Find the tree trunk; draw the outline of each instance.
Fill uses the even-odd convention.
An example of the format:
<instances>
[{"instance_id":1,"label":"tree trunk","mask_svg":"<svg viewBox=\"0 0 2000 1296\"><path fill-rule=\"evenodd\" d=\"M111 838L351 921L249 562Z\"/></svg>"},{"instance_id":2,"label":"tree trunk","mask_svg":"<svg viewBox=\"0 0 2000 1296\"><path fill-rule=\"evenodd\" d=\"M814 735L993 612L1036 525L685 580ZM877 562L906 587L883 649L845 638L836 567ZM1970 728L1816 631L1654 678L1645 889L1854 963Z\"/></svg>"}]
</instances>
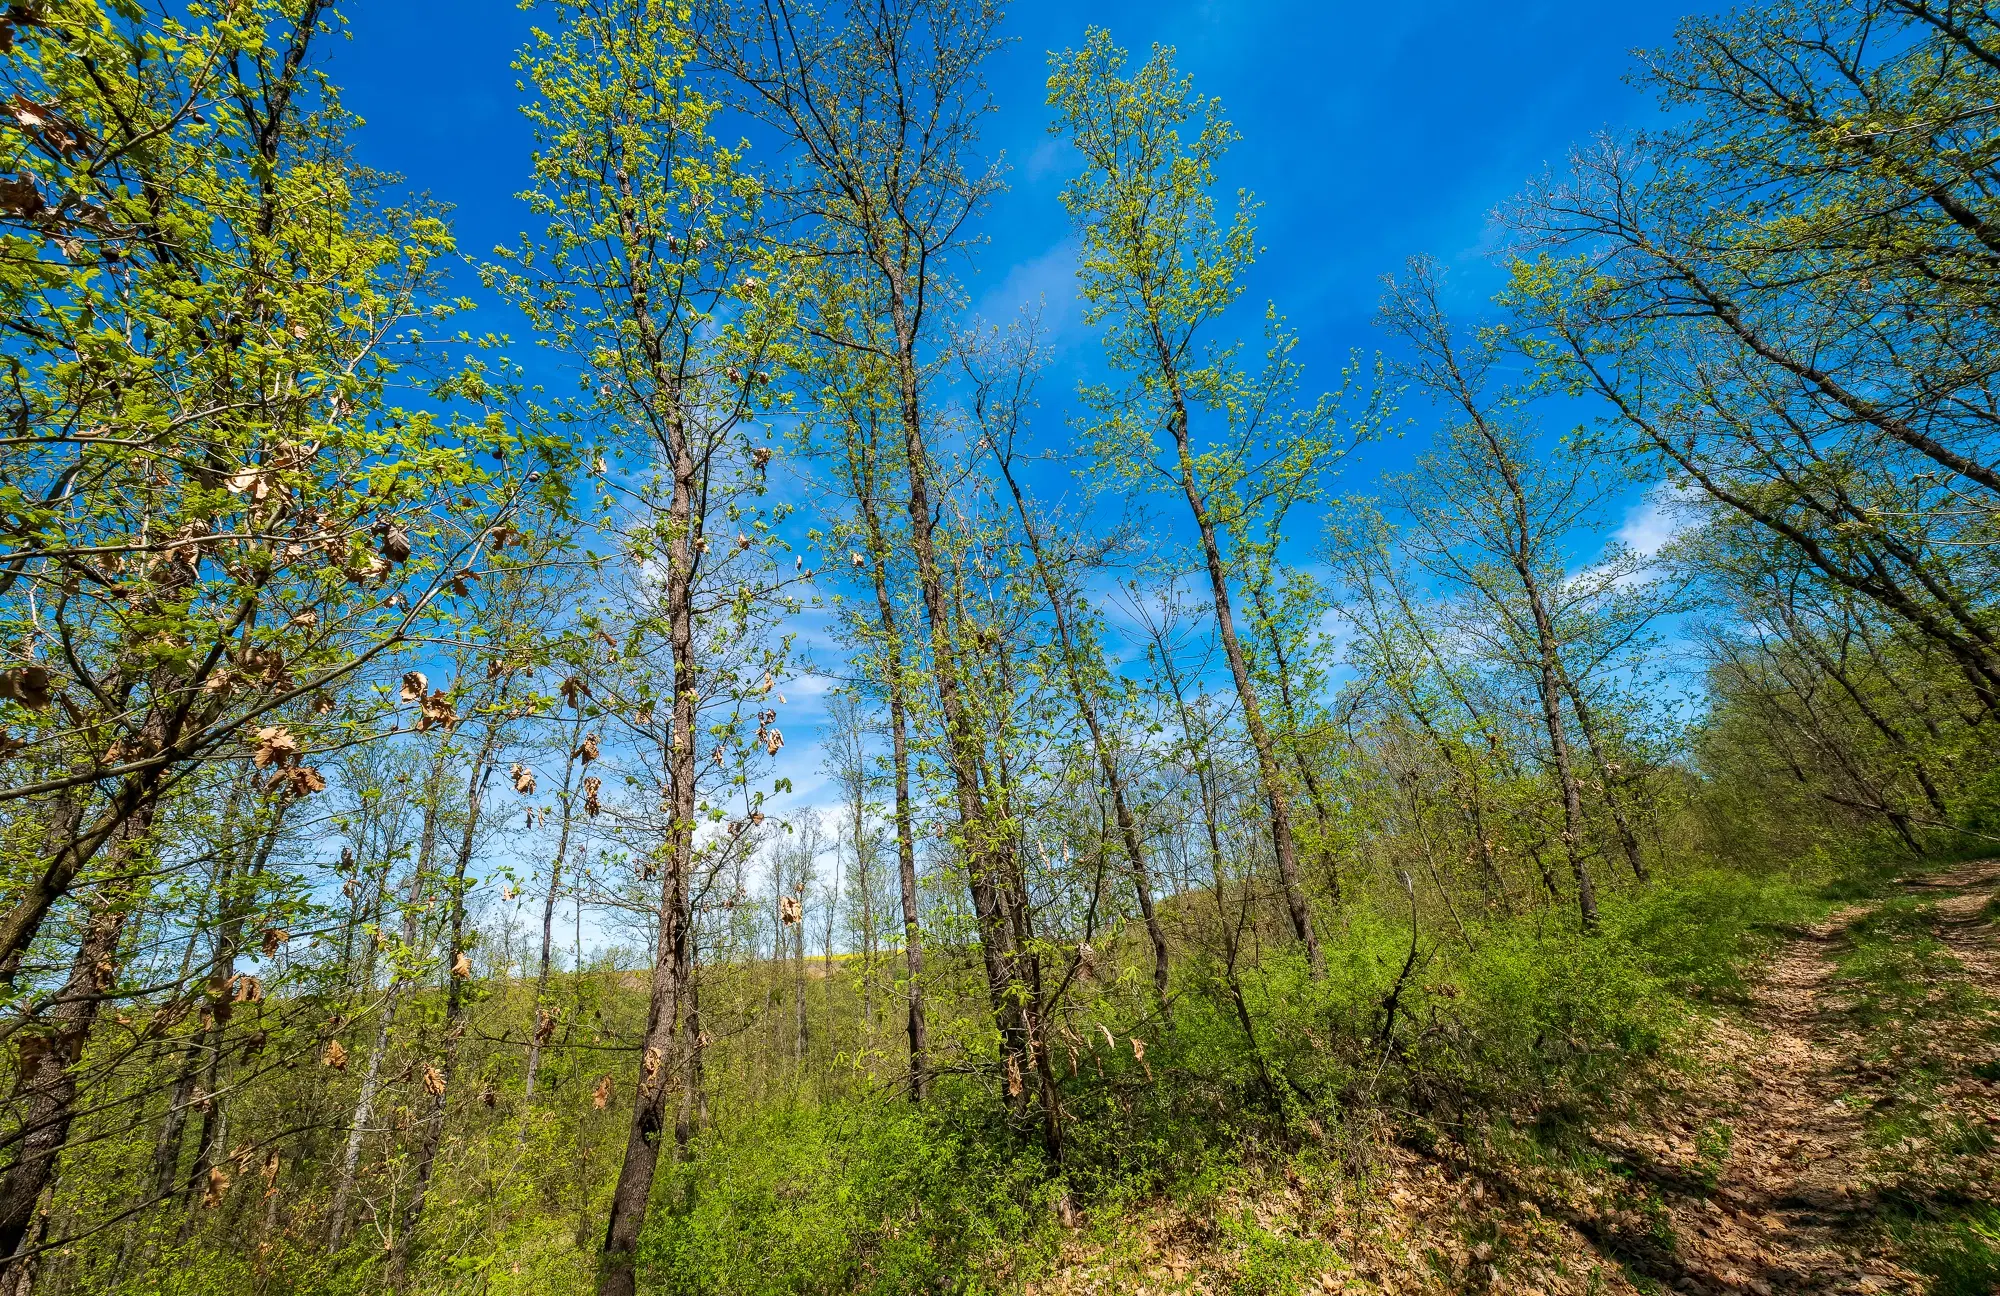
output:
<instances>
[{"instance_id":1,"label":"tree trunk","mask_svg":"<svg viewBox=\"0 0 2000 1296\"><path fill-rule=\"evenodd\" d=\"M23 1092L21 1141L14 1162L0 1177L0 1278L17 1274L28 1258L20 1255L44 1189L51 1183L73 1119L82 1059L104 998L116 982L120 938L141 884L134 875L122 874L108 886L91 910L64 984L41 1014L51 1026L46 1047L31 1066L23 1065L18 1081ZM150 803L119 826L116 867L122 871L141 853L151 828L152 810ZM17 1027L16 1039L26 1039Z\"/></svg>"},{"instance_id":2,"label":"tree trunk","mask_svg":"<svg viewBox=\"0 0 2000 1296\"><path fill-rule=\"evenodd\" d=\"M867 839L863 797L857 794L853 807L852 824L855 852L855 882L859 898L860 953L862 962L860 982L862 994L862 1041L865 1049L872 1035L874 1020L873 966L874 960L873 865L871 845Z\"/></svg>"},{"instance_id":3,"label":"tree trunk","mask_svg":"<svg viewBox=\"0 0 2000 1296\"><path fill-rule=\"evenodd\" d=\"M1640 882L1649 881L1649 873L1644 863L1638 838L1631 825L1618 789L1625 784L1623 774L1614 767L1602 745L1592 712L1568 672L1563 671L1562 682L1604 789L1604 798L1629 865Z\"/></svg>"},{"instance_id":4,"label":"tree trunk","mask_svg":"<svg viewBox=\"0 0 2000 1296\"><path fill-rule=\"evenodd\" d=\"M1219 831L1220 804L1206 760L1195 754L1191 713L1177 668L1169 655L1163 638L1155 637L1160 665L1168 680L1196 776L1219 928L1224 944L1224 977L1232 1008L1258 1070L1260 1089L1272 1112L1282 1111L1282 1104L1242 988L1239 960L1247 900L1232 920L1226 898L1225 859Z\"/></svg>"},{"instance_id":5,"label":"tree trunk","mask_svg":"<svg viewBox=\"0 0 2000 1296\"><path fill-rule=\"evenodd\" d=\"M202 1032L196 1030L184 1039L174 1081L168 1089L168 1101L155 1147L150 1197L157 1202L172 1197L189 1108L199 1071ZM240 810L251 784L249 775L233 783L222 818L224 840L231 842L231 850L219 862L215 882L217 893L222 892L241 863ZM184 986L193 969L195 949L206 925L207 903L205 898L195 928L190 933L175 985ZM136 1214L128 1223L120 1249L119 1270L124 1270L135 1240L135 1230L142 1217Z\"/></svg>"},{"instance_id":6,"label":"tree trunk","mask_svg":"<svg viewBox=\"0 0 2000 1296\"><path fill-rule=\"evenodd\" d=\"M840 889L840 873L836 854L822 931L822 992L823 1018L829 1051L836 1052L838 1035L834 1021L834 975L832 962L834 929L837 921Z\"/></svg>"},{"instance_id":7,"label":"tree trunk","mask_svg":"<svg viewBox=\"0 0 2000 1296\"><path fill-rule=\"evenodd\" d=\"M1501 432L1490 423L1449 347L1442 352L1454 395L1483 444L1489 461L1502 478L1510 507L1511 551L1507 554L1529 612L1534 638L1536 687L1552 759L1560 785L1565 853L1577 888L1577 904L1584 929L1594 929L1598 919L1595 891L1584 860L1584 824L1579 785L1562 719L1561 690L1566 677L1555 627L1537 572L1542 560L1525 489L1517 464Z\"/></svg>"},{"instance_id":8,"label":"tree trunk","mask_svg":"<svg viewBox=\"0 0 2000 1296\"><path fill-rule=\"evenodd\" d=\"M343 1153L330 1212L327 1244L329 1252L338 1250L344 1238L346 1211L357 1176L360 1156L373 1115L380 1082L380 1074L404 985L402 977L392 979L363 1075Z\"/></svg>"},{"instance_id":9,"label":"tree trunk","mask_svg":"<svg viewBox=\"0 0 2000 1296\"><path fill-rule=\"evenodd\" d=\"M1485 883L1504 912L1512 914L1512 905L1488 821L1488 811L1479 762L1465 750L1470 745L1440 729L1436 720L1407 683L1393 684L1402 704L1427 735L1437 753L1453 771L1480 856ZM1439 648L1432 639L1404 590L1391 573L1385 583L1393 595L1403 624L1411 631L1451 695L1465 711L1470 724L1476 727L1488 725L1490 721L1457 684ZM1363 587L1374 618L1381 616L1377 587L1372 575ZM1485 732L1497 756L1497 740L1489 726Z\"/></svg>"},{"instance_id":10,"label":"tree trunk","mask_svg":"<svg viewBox=\"0 0 2000 1296\"><path fill-rule=\"evenodd\" d=\"M688 901L697 800L695 734L698 692L693 619L693 592L702 518L696 506L701 469L690 443L678 382L669 382L661 395L666 431L664 449L673 479L668 511L667 617L674 692L666 767L670 815L667 857L657 911L659 944L652 972L640 1070L625 1150L607 1219L598 1278L599 1296L636 1296L636 1251L656 1171L668 1089L682 1070L675 1062L682 994L690 960ZM650 347L658 348L644 310L639 311Z\"/></svg>"},{"instance_id":11,"label":"tree trunk","mask_svg":"<svg viewBox=\"0 0 2000 1296\"><path fill-rule=\"evenodd\" d=\"M1546 617L1537 600L1534 607L1541 636L1540 650L1542 655L1537 678L1537 688L1552 757L1560 786L1564 824L1563 839L1566 855L1577 890L1577 901L1581 921L1586 929L1594 928L1598 918L1594 889L1583 855L1583 816L1579 787L1562 721L1552 634L1541 624Z\"/></svg>"},{"instance_id":12,"label":"tree trunk","mask_svg":"<svg viewBox=\"0 0 2000 1296\"><path fill-rule=\"evenodd\" d=\"M270 818L248 869L238 872L238 891L225 902L218 929L216 956L210 972L208 993L210 1022L202 1048L205 1058L198 1091L204 1114L192 1171L185 1194L192 1204L203 1175L215 1160L225 1102L217 1097L228 1024L232 1015L231 986L235 974L235 960L242 946L244 924L256 898L254 890L255 880L262 875L281 829L291 799L281 794L270 808Z\"/></svg>"},{"instance_id":13,"label":"tree trunk","mask_svg":"<svg viewBox=\"0 0 2000 1296\"><path fill-rule=\"evenodd\" d=\"M1300 728L1300 718L1291 692L1290 665L1286 659L1280 634L1266 604L1263 583L1261 580L1248 584L1259 619L1267 628L1279 692L1279 698L1289 736L1293 763L1298 771L1321 831L1320 855L1321 867L1328 881L1331 899L1338 905L1342 893L1337 854L1331 844L1331 816L1312 764L1297 744Z\"/></svg>"},{"instance_id":14,"label":"tree trunk","mask_svg":"<svg viewBox=\"0 0 2000 1296\"><path fill-rule=\"evenodd\" d=\"M386 1057L401 1000L407 989L407 979L398 966L393 972L352 1115L330 1212L328 1250L337 1251L345 1235L346 1212L357 1178L360 1157L379 1093L381 1067ZM435 848L439 789L443 752L440 746L431 778L426 782L427 793L418 859L411 875L401 928L402 944L406 951L416 945L418 934L418 907L428 884L429 868ZM388 862L384 860L383 886L386 893Z\"/></svg>"},{"instance_id":15,"label":"tree trunk","mask_svg":"<svg viewBox=\"0 0 2000 1296\"><path fill-rule=\"evenodd\" d=\"M1324 958L1299 876L1290 810L1271 735L1264 721L1256 689L1234 623L1225 567L1214 522L1196 483L1188 411L1171 352L1155 332L1157 357L1173 395L1169 423L1176 450L1179 485L1198 529L1219 633L1257 761L1259 777L1269 808L1273 843L1282 891L1295 936L1305 945L1311 977L1317 981L1325 976Z\"/></svg>"},{"instance_id":16,"label":"tree trunk","mask_svg":"<svg viewBox=\"0 0 2000 1296\"><path fill-rule=\"evenodd\" d=\"M59 800L55 821L49 825L49 840L57 844L43 872L31 878L0 922L0 986L12 987L22 960L51 908L65 895L78 875L106 844L124 835L132 822L140 819L150 826L159 782L155 772L127 777L116 793L109 809L86 828L83 824L81 801L67 796ZM157 730L149 725L147 736L154 736Z\"/></svg>"},{"instance_id":17,"label":"tree trunk","mask_svg":"<svg viewBox=\"0 0 2000 1296\"><path fill-rule=\"evenodd\" d=\"M573 822L572 785L577 747L581 740L581 725L579 721L569 747L561 793L561 817L557 847L553 858L542 918L542 933L522 1102L523 1122L519 1137L526 1139L526 1119L531 1110L541 1056L546 1037L552 1032L554 1018L544 1018L551 1011L546 999L551 972L553 920Z\"/></svg>"},{"instance_id":18,"label":"tree trunk","mask_svg":"<svg viewBox=\"0 0 2000 1296\"><path fill-rule=\"evenodd\" d=\"M698 945L691 930L688 964L682 971L686 1009L682 1025L684 1068L675 1127L676 1153L685 1159L693 1135L705 1112L703 1100L703 1070L706 1041L702 1033L700 999L700 979L697 973Z\"/></svg>"},{"instance_id":19,"label":"tree trunk","mask_svg":"<svg viewBox=\"0 0 2000 1296\"><path fill-rule=\"evenodd\" d=\"M907 682L904 676L902 643L888 586L887 542L876 506L873 444L859 450L867 459L858 460L856 448L850 447L850 464L856 478L862 514L868 528L873 581L886 656L885 672L890 712L899 887L904 934L905 971L908 981L906 1024L909 1054L909 1097L912 1102L922 1102L927 1092L927 1028L922 987L923 959L911 794L907 707Z\"/></svg>"},{"instance_id":20,"label":"tree trunk","mask_svg":"<svg viewBox=\"0 0 2000 1296\"><path fill-rule=\"evenodd\" d=\"M946 740L945 757L951 774L971 900L978 929L994 1018L1003 1040L1003 1065L1015 1074L1033 1062L1034 1010L1016 990L1017 970L998 889L1008 875L1007 844L994 830L981 799L979 769L982 745L964 695L948 602L935 544L927 448L924 444L916 324L906 302L906 284L899 266L883 265L895 338L895 364L908 493L907 514ZM1052 1159L1060 1160L1060 1112L1045 1106L1043 1114L1044 1144Z\"/></svg>"},{"instance_id":21,"label":"tree trunk","mask_svg":"<svg viewBox=\"0 0 2000 1296\"><path fill-rule=\"evenodd\" d=\"M1130 809L1123 772L1103 732L1095 700L1084 680L1070 628L1065 602L1027 510L1023 493L1012 472L1009 458L995 446L995 458L1012 495L1037 572L1051 610L1066 678L1074 703L1085 722L1099 767L1111 793L1112 805L1145 927L1152 947L1154 994L1163 1018L1169 1018L1169 950L1155 909L1150 876L1135 817Z\"/></svg>"},{"instance_id":22,"label":"tree trunk","mask_svg":"<svg viewBox=\"0 0 2000 1296\"><path fill-rule=\"evenodd\" d=\"M809 1027L807 1000L805 941L805 923L803 905L806 883L804 872L794 886L801 901L800 919L794 925L792 936L793 947L794 1013L795 1023L793 1060L798 1081L802 1083L808 1043Z\"/></svg>"},{"instance_id":23,"label":"tree trunk","mask_svg":"<svg viewBox=\"0 0 2000 1296\"><path fill-rule=\"evenodd\" d=\"M1805 626L1781 594L1777 601L1778 609L1790 633L1789 638L1808 653L1825 673L1838 684L1869 723L1902 754L1936 818L1941 822L1949 820L1948 807L1917 750L1900 729L1888 721L1854 682L1844 663L1845 650L1838 661L1827 651L1809 626ZM1895 673L1884 671L1885 677L1893 681ZM1873 660L1873 647L1864 642Z\"/></svg>"},{"instance_id":24,"label":"tree trunk","mask_svg":"<svg viewBox=\"0 0 2000 1296\"><path fill-rule=\"evenodd\" d=\"M438 1069L442 1082L432 1091L424 1120L413 1185L406 1202L401 1223L392 1240L386 1282L399 1291L407 1279L445 1125L449 1095L455 1081L459 1042L465 1031L466 977L459 974L458 963L465 953L465 878L474 849L483 805L483 793L494 771L493 759L503 737L501 718L489 716L479 751L472 762L466 797L466 819L454 863L449 892L448 937L444 954L447 980L444 1046Z\"/></svg>"}]
</instances>

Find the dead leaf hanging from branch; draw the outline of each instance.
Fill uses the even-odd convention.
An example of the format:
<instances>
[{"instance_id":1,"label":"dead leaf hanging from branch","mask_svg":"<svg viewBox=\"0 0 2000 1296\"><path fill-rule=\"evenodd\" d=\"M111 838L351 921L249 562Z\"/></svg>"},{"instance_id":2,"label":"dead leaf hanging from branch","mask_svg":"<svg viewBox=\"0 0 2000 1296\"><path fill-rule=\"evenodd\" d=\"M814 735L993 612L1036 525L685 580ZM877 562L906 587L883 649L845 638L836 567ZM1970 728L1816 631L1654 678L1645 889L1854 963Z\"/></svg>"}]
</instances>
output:
<instances>
[{"instance_id":1,"label":"dead leaf hanging from branch","mask_svg":"<svg viewBox=\"0 0 2000 1296\"><path fill-rule=\"evenodd\" d=\"M434 727L442 727L448 732L459 724L460 718L446 693L440 690L428 694L420 704L420 715L413 728L418 732L425 732Z\"/></svg>"},{"instance_id":2,"label":"dead leaf hanging from branch","mask_svg":"<svg viewBox=\"0 0 2000 1296\"><path fill-rule=\"evenodd\" d=\"M38 665L30 665L0 673L0 697L16 700L33 710L45 710L51 702L52 676L47 669Z\"/></svg>"},{"instance_id":3,"label":"dead leaf hanging from branch","mask_svg":"<svg viewBox=\"0 0 2000 1296\"><path fill-rule=\"evenodd\" d=\"M298 740L281 726L269 726L260 729L255 736L254 764L260 769L276 764L281 769L296 762L302 754Z\"/></svg>"},{"instance_id":4,"label":"dead leaf hanging from branch","mask_svg":"<svg viewBox=\"0 0 2000 1296\"><path fill-rule=\"evenodd\" d=\"M380 529L380 550L382 555L392 563L402 563L411 556L412 548L407 532L401 527L393 524L387 524Z\"/></svg>"}]
</instances>

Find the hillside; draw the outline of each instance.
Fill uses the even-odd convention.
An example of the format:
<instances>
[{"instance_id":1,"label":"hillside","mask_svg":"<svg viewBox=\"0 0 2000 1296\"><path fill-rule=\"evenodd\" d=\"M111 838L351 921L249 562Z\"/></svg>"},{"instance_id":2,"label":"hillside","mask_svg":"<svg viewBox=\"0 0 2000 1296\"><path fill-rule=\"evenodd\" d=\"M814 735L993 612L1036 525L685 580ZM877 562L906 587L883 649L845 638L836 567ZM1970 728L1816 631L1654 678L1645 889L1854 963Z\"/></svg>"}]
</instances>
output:
<instances>
[{"instance_id":1,"label":"hillside","mask_svg":"<svg viewBox=\"0 0 2000 1296\"><path fill-rule=\"evenodd\" d=\"M1660 6L1062 0L20 0L0 13L0 1296L1054 1296L1057 1292L1981 1295L2000 1285L2000 9L1963 0L1763 0L1709 15Z\"/></svg>"}]
</instances>

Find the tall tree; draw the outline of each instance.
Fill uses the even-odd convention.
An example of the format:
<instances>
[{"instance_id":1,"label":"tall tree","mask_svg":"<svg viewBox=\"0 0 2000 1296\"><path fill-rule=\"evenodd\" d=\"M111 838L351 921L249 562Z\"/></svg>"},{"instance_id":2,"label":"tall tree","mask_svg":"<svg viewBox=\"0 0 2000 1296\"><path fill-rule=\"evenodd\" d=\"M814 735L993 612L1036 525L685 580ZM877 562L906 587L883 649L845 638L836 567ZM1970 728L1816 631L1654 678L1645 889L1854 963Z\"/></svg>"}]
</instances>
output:
<instances>
[{"instance_id":1,"label":"tall tree","mask_svg":"<svg viewBox=\"0 0 2000 1296\"><path fill-rule=\"evenodd\" d=\"M1123 769L1100 716L1102 652L1092 651L1086 660L1082 626L1075 624L1075 593L1071 583L1059 577L1055 557L1031 513L1015 469L1017 440L1030 407L1040 358L1032 329L1013 339L1013 354L998 353L999 364L989 372L977 361L971 362L974 414L1014 508L1055 633L1059 669L1078 715L1084 720L1094 756L1110 794L1113 812L1152 952L1152 973L1155 997L1163 1014L1169 1012L1169 949L1155 906L1154 886Z\"/></svg>"},{"instance_id":2,"label":"tall tree","mask_svg":"<svg viewBox=\"0 0 2000 1296\"><path fill-rule=\"evenodd\" d=\"M1488 642L1532 681L1561 813L1562 839L1584 925L1595 926L1597 911L1580 772L1569 728L1574 717L1594 753L1601 747L1597 726L1576 676L1584 661L1575 641L1582 606L1613 593L1635 571L1631 557L1617 555L1576 577L1567 572L1565 543L1602 516L1605 502L1626 484L1622 472L1603 473L1589 460L1562 446L1535 452L1523 394L1496 381L1497 345L1490 335L1461 340L1440 304L1437 270L1419 259L1401 281L1392 281L1381 313L1384 326L1409 347L1400 371L1446 408L1450 420L1414 472L1397 480L1397 497L1413 524L1407 555L1473 601L1494 627ZM1642 874L1634 844L1631 859Z\"/></svg>"},{"instance_id":3,"label":"tall tree","mask_svg":"<svg viewBox=\"0 0 2000 1296\"><path fill-rule=\"evenodd\" d=\"M0 219L9 253L0 276L0 348L12 373L6 446L0 611L13 660L1 677L12 722L31 734L0 796L44 808L55 846L31 865L17 860L0 926L0 976L11 980L46 917L106 842L249 728L285 734L288 769L303 750L289 732L339 683L393 648L437 606L446 577L470 566L511 490L474 465L475 454L508 444L505 422L449 426L438 412L395 409L396 383L424 346L418 324L448 313L437 266L453 244L435 210L390 205L381 179L346 156L352 120L314 66L314 52L337 20L330 5L259 0L224 20L73 0L9 28L8 88L35 125L0 132L0 162L14 177ZM472 375L447 373L432 394L484 397ZM455 516L436 507L471 488ZM320 778L300 763L301 787Z\"/></svg>"},{"instance_id":4,"label":"tall tree","mask_svg":"<svg viewBox=\"0 0 2000 1296\"><path fill-rule=\"evenodd\" d=\"M1260 374L1241 368L1238 345L1214 337L1241 292L1241 276L1257 256L1252 202L1244 195L1225 224L1217 215L1216 169L1236 135L1216 100L1203 98L1173 66L1173 50L1160 48L1129 77L1126 55L1103 29L1092 28L1083 48L1052 56L1047 98L1057 117L1052 129L1077 147L1086 169L1063 190L1063 201L1084 240L1079 274L1088 322L1104 324L1106 361L1128 380L1123 390L1093 385L1083 393L1100 418L1093 436L1117 479L1172 490L1188 508L1225 657L1257 762L1287 914L1316 979L1324 975L1324 957L1300 874L1288 786L1233 609L1232 582L1244 574L1226 544L1241 548L1244 530L1265 505L1279 497L1309 493L1346 449L1333 396L1301 407L1293 339L1272 315L1268 320L1269 356ZM1215 432L1207 447L1198 446L1201 416Z\"/></svg>"},{"instance_id":5,"label":"tall tree","mask_svg":"<svg viewBox=\"0 0 2000 1296\"><path fill-rule=\"evenodd\" d=\"M114 882L88 908L66 979L40 1015L48 1023L42 1030L22 1036L20 1080L28 1096L16 1158L0 1178L0 1279L12 1280L29 1260L22 1248L43 1192L52 1180L74 1119L79 1067L97 1017L117 978L120 940L134 906L151 817L143 812L122 827Z\"/></svg>"},{"instance_id":6,"label":"tall tree","mask_svg":"<svg viewBox=\"0 0 2000 1296\"><path fill-rule=\"evenodd\" d=\"M1598 138L1575 152L1567 172L1542 177L1507 213L1519 241L1512 297L1523 307L1526 344L1610 406L1609 438L1648 450L1664 471L1790 548L1823 579L1847 589L1952 656L1984 711L2000 706L2000 629L1990 595L1995 580L1983 525L2000 491L2000 422L1992 410L2000 217L1993 198L2000 144L1990 107L2000 79L1995 15L1978 7L1918 0L1807 1L1685 21L1671 47L1647 56L1641 77L1678 116L1673 128L1629 139Z\"/></svg>"},{"instance_id":7,"label":"tall tree","mask_svg":"<svg viewBox=\"0 0 2000 1296\"><path fill-rule=\"evenodd\" d=\"M871 350L886 367L901 454L907 533L924 618L963 855L996 1022L1002 1035L1004 1072L1034 1075L1046 1150L1061 1152L1061 1108L1049 1056L1010 934L1003 891L1012 872L1010 827L998 820L981 781L982 742L974 718L938 534L939 476L929 392L938 313L950 299L949 258L964 247L970 222L998 186L998 174L977 155L979 120L992 108L983 65L1000 47L1000 5L992 0L890 0L886 3L793 4L779 2L731 9L713 32L713 55L742 87L747 107L791 144L799 162L776 186L802 244L853 287L839 295L822 292L817 300L838 301L841 315L860 314L860 328L840 324L815 331L827 345Z\"/></svg>"},{"instance_id":8,"label":"tall tree","mask_svg":"<svg viewBox=\"0 0 2000 1296\"><path fill-rule=\"evenodd\" d=\"M758 598L744 563L763 562L768 526L716 536L711 529L762 487L770 449L753 443L746 420L761 404L773 309L787 298L765 261L757 224L757 187L710 134L718 107L689 73L695 47L684 9L665 0L586 0L555 5L561 25L537 35L521 58L537 98L526 110L536 132L535 183L525 199L547 223L541 238L493 276L522 305L551 344L571 354L590 371L575 416L628 430L655 462L659 487L639 492L643 519L629 538L634 558L657 572L658 602L633 634L665 646L670 690L663 716L635 697L662 755L662 803L667 819L656 919L657 941L632 1119L604 1236L598 1288L608 1294L635 1291L635 1253L657 1163L667 1095L686 1076L701 1034L689 1021L694 932L690 912L703 765L696 747L705 670L703 621L716 617L744 622ZM764 720L758 734L774 754L783 738Z\"/></svg>"},{"instance_id":9,"label":"tall tree","mask_svg":"<svg viewBox=\"0 0 2000 1296\"><path fill-rule=\"evenodd\" d=\"M826 456L854 509L852 568L865 574L873 605L873 616L854 614L856 635L862 646L861 664L887 703L894 822L907 989L906 1018L910 1100L921 1103L928 1089L928 1033L922 987L924 964L915 845L915 803L912 786L911 699L919 673L904 639L896 591L903 581L891 565L903 547L883 504L901 460L895 433L900 421L888 365L873 346L843 344L809 350L810 371L819 383L818 417L828 425ZM856 326L839 334L850 338L867 325L867 314L859 310L844 314L830 307L841 299L842 280L822 278L815 312L823 331L829 318Z\"/></svg>"}]
</instances>

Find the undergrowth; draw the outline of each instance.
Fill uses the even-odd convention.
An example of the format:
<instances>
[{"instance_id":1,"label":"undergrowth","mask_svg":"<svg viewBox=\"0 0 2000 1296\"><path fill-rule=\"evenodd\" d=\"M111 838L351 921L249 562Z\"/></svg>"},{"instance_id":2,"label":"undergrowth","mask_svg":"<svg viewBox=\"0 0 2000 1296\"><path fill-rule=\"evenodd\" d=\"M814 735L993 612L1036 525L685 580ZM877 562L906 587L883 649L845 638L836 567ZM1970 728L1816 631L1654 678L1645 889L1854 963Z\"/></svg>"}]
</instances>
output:
<instances>
[{"instance_id":1,"label":"undergrowth","mask_svg":"<svg viewBox=\"0 0 2000 1296\"><path fill-rule=\"evenodd\" d=\"M1128 1044L1141 1024L1102 1016L1072 1023L1056 1051L1068 1123L1060 1171L1007 1118L995 1085L983 1075L946 1076L923 1108L886 1098L791 1102L718 1122L660 1187L642 1261L648 1289L675 1293L988 1292L1047 1267L1065 1235L1061 1215L1109 1222L1149 1201L1173 1200L1214 1223L1210 1246L1234 1256L1236 1291L1277 1293L1325 1262L1322 1243L1272 1230L1227 1204L1247 1175L1309 1159L1334 1176L1365 1173L1369 1141L1382 1128L1407 1139L1501 1120L1562 1123L1603 1105L1673 1059L1707 1005L1742 998L1751 962L1823 903L1806 878L1696 872L1607 899L1599 931L1587 934L1543 918L1418 933L1413 975L1397 987L1411 947L1408 926L1352 910L1323 980L1314 982L1299 962L1269 953L1240 979L1255 1033L1247 1036L1216 968L1193 967L1170 1028L1148 1027L1143 1061Z\"/></svg>"},{"instance_id":2,"label":"undergrowth","mask_svg":"<svg viewBox=\"0 0 2000 1296\"><path fill-rule=\"evenodd\" d=\"M1966 1080L1985 1080L1990 1059L1966 1056L1960 1044L1969 1039L2000 1043L2000 1025L1992 998L1969 979L1962 963L1938 935L1935 903L1923 897L1898 895L1848 925L1834 957L1839 983L1848 996L1844 1009L1865 1044L1858 1059L1884 1093L1867 1108L1868 1139L1874 1150L1874 1174L1883 1187L1888 1227L1914 1266L1929 1277L1933 1296L1983 1296L2000 1286L2000 1209L1982 1189L1994 1146L1993 1134L1956 1101Z\"/></svg>"}]
</instances>

